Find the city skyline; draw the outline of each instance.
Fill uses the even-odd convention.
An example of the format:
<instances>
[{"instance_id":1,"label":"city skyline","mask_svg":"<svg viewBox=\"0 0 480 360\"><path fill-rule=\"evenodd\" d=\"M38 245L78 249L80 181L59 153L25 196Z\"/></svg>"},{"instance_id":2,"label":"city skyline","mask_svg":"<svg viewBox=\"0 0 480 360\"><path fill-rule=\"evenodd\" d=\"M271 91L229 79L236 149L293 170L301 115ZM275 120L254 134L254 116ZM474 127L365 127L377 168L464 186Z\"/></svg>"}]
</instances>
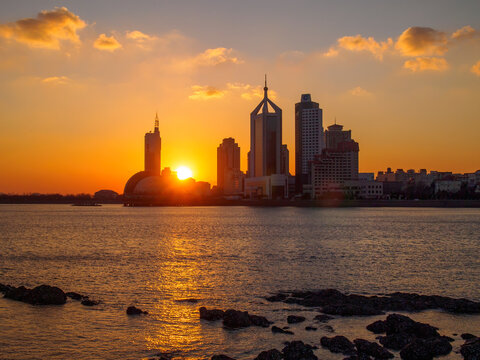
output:
<instances>
[{"instance_id":1,"label":"city skyline","mask_svg":"<svg viewBox=\"0 0 480 360\"><path fill-rule=\"evenodd\" d=\"M414 8L411 1L402 6L371 1L364 3L378 8L378 19L364 13L355 21L347 13L337 26L324 15L352 11L361 6L350 2L337 4L302 2L310 14L304 20L295 18L293 4L282 2L270 10L280 23L268 19L248 30L246 6L209 2L221 15L213 25L198 26L202 20L207 25L212 16L203 11L198 12L198 18L190 25L180 17L183 11L199 10L193 2L186 5L144 2L128 17L108 14L108 1L95 9L87 4L77 2L27 1L19 4L7 1L0 4L0 80L0 142L1 192L29 192L92 193L101 188L110 188L119 192L132 172L142 168L141 134L151 126L152 114L158 111L162 136L162 165L174 169L182 165L190 167L196 179L216 184L216 147L221 139L233 136L241 149L241 170L246 172L250 112L262 97L262 79L265 72L269 73L269 87L276 91L269 94L283 111L283 142L289 148L290 172L294 175L295 153L295 123L294 106L301 94L310 93L323 111L323 127L331 125L336 117L341 124L355 131L355 138L361 145L360 172L376 172L387 167L410 169L428 168L440 171L471 172L478 170L480 115L476 94L480 93L480 79L475 70L480 57L480 41L475 13L479 11L479 4L467 2L460 8L446 2L427 2ZM31 19L43 36L34 37L20 19ZM279 24L289 18L298 30L293 37ZM223 25L232 20L233 13L239 19L234 22L241 31L233 32ZM325 18L325 23L311 21L313 13ZM270 7L270 1L259 3L259 11ZM119 7L128 8L127 3L117 2ZM226 31L215 32L220 26Z\"/></svg>"}]
</instances>

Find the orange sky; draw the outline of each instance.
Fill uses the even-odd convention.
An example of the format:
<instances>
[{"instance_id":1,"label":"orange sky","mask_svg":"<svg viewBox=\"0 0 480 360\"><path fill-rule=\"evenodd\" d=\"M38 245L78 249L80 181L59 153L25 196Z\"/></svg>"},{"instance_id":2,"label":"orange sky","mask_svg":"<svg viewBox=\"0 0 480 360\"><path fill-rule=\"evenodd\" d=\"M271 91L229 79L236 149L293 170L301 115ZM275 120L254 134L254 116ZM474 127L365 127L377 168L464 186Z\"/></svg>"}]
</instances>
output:
<instances>
[{"instance_id":1,"label":"orange sky","mask_svg":"<svg viewBox=\"0 0 480 360\"><path fill-rule=\"evenodd\" d=\"M376 172L387 167L462 172L471 172L480 169L480 32L467 22L431 27L427 24L410 25L407 21L401 28L362 34L362 29L345 31L340 27L321 39L322 45L308 45L285 38L285 45L280 40L262 50L248 46L249 37L233 34L217 39L191 29L159 28L144 25L140 19L102 25L102 17L77 12L71 4L68 8L40 7L34 2L20 17L3 10L0 25L0 192L11 193L45 192L78 193L109 189L121 192L126 181L132 174L143 169L143 134L152 129L156 110L159 114L162 143L162 167L189 166L197 179L216 183L216 148L224 137L234 137L241 147L241 168L246 171L246 155L249 148L249 115L262 96L263 74L267 71L272 98L283 109L283 141L290 149L290 172L294 172L294 105L303 93L310 93L324 110L324 127L330 125L336 117L360 144L360 172Z\"/></svg>"}]
</instances>

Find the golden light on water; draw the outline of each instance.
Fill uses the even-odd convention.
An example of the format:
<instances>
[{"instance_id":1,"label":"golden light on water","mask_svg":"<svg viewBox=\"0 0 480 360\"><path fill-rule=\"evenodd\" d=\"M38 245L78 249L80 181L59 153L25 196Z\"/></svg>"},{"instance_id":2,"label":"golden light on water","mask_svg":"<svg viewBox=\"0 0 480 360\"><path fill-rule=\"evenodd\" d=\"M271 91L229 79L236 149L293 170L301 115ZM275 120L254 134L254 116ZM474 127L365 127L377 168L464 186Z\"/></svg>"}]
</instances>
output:
<instances>
[{"instance_id":1,"label":"golden light on water","mask_svg":"<svg viewBox=\"0 0 480 360\"><path fill-rule=\"evenodd\" d=\"M188 167L184 166L180 166L175 170L177 174L178 179L181 180L183 180L194 177L192 172Z\"/></svg>"}]
</instances>

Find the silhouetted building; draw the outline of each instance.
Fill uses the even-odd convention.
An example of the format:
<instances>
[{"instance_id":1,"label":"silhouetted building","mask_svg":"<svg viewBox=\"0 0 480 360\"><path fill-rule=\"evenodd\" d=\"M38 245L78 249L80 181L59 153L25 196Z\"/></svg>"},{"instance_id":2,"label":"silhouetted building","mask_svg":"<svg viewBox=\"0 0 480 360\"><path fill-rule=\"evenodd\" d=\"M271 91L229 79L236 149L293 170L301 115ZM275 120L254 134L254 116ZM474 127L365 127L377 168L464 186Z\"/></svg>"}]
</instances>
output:
<instances>
[{"instance_id":1,"label":"silhouetted building","mask_svg":"<svg viewBox=\"0 0 480 360\"><path fill-rule=\"evenodd\" d=\"M161 139L159 131L159 123L158 114L156 114L155 121L154 132L145 133L145 171L160 175L161 163Z\"/></svg>"},{"instance_id":2,"label":"silhouetted building","mask_svg":"<svg viewBox=\"0 0 480 360\"><path fill-rule=\"evenodd\" d=\"M302 94L300 102L295 104L295 183L296 193L303 193L303 185L307 184L311 184L311 178L310 174L311 168L310 164L314 159L315 155L321 154L324 147L323 114L323 110L319 108L319 104L311 101L311 94Z\"/></svg>"},{"instance_id":3,"label":"silhouetted building","mask_svg":"<svg viewBox=\"0 0 480 360\"><path fill-rule=\"evenodd\" d=\"M243 189L242 182L243 184L243 173L240 169L240 148L233 138L225 138L217 149L217 187L220 192L227 195L230 195L242 193Z\"/></svg>"},{"instance_id":4,"label":"silhouetted building","mask_svg":"<svg viewBox=\"0 0 480 360\"><path fill-rule=\"evenodd\" d=\"M116 200L119 196L120 195L116 192L112 190L100 190L96 192L95 191L94 197L95 199L102 200Z\"/></svg>"},{"instance_id":5,"label":"silhouetted building","mask_svg":"<svg viewBox=\"0 0 480 360\"><path fill-rule=\"evenodd\" d=\"M315 160L311 164L311 176L313 195L315 197L319 197L326 193L339 192L343 193L343 188L345 181L354 180L358 180L358 157L359 147L358 143L351 139L351 131L343 131L343 125L334 124L328 127L328 131L325 131L326 147L320 155L315 156Z\"/></svg>"},{"instance_id":6,"label":"silhouetted building","mask_svg":"<svg viewBox=\"0 0 480 360\"><path fill-rule=\"evenodd\" d=\"M288 150L286 145L282 146L282 110L268 98L268 87L265 79L264 97L259 104L250 115L251 135L250 150L248 154L248 176L245 180L245 196L252 198L284 198L288 197Z\"/></svg>"}]
</instances>

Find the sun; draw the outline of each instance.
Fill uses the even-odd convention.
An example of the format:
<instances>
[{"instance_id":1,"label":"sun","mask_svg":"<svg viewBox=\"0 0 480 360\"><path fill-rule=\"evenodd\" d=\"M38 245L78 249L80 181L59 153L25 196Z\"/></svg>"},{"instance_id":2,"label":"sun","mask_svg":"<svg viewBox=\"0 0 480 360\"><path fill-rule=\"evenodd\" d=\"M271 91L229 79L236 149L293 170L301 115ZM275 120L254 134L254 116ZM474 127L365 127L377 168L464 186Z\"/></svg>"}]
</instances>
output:
<instances>
[{"instance_id":1,"label":"sun","mask_svg":"<svg viewBox=\"0 0 480 360\"><path fill-rule=\"evenodd\" d=\"M193 175L192 171L187 167L183 166L180 166L175 170L177 174L178 179L180 180L184 180L192 177Z\"/></svg>"}]
</instances>

